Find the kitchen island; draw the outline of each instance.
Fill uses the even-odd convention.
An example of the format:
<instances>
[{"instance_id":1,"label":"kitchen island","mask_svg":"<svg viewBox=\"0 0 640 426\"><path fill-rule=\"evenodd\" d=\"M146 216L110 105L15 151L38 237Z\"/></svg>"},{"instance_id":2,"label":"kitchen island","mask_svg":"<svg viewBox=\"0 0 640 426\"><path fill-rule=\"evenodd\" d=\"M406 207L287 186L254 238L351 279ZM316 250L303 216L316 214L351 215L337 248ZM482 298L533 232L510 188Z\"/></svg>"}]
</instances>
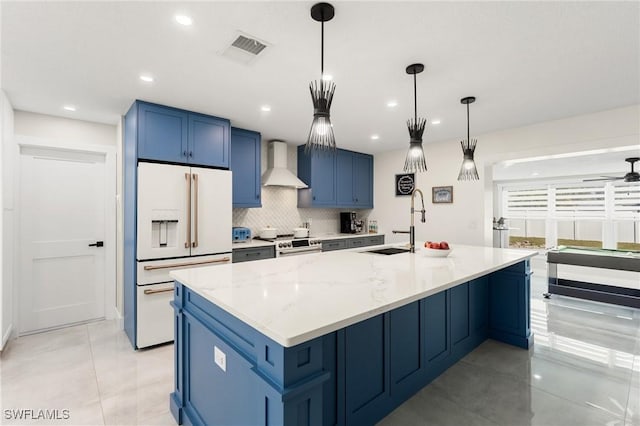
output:
<instances>
[{"instance_id":1,"label":"kitchen island","mask_svg":"<svg viewBox=\"0 0 640 426\"><path fill-rule=\"evenodd\" d=\"M484 247L456 246L448 258L427 258L422 251L385 256L362 251L333 252L262 261L258 269L251 262L171 272L175 281L175 390L171 395L171 411L179 424L236 425L366 425L375 423L485 340L491 338L528 349L533 341L529 319L530 259L537 252Z\"/></svg>"}]
</instances>

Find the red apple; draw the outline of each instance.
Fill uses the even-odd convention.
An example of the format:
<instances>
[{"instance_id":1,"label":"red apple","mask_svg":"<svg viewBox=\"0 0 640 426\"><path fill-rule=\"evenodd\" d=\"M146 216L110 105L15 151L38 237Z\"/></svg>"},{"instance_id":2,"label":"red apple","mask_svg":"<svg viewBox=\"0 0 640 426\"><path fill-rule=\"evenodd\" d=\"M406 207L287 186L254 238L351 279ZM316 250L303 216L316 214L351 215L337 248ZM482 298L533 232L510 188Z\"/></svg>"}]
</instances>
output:
<instances>
[{"instance_id":1,"label":"red apple","mask_svg":"<svg viewBox=\"0 0 640 426\"><path fill-rule=\"evenodd\" d=\"M431 243L431 241L427 241L424 243L424 247L427 248L428 248Z\"/></svg>"},{"instance_id":2,"label":"red apple","mask_svg":"<svg viewBox=\"0 0 640 426\"><path fill-rule=\"evenodd\" d=\"M449 248L449 246L447 242L446 241L442 241L441 243L440 241L439 247L440 245L440 249L448 250Z\"/></svg>"},{"instance_id":3,"label":"red apple","mask_svg":"<svg viewBox=\"0 0 640 426\"><path fill-rule=\"evenodd\" d=\"M433 242L432 244L431 242L430 248L435 249L440 249L440 244L437 242Z\"/></svg>"}]
</instances>

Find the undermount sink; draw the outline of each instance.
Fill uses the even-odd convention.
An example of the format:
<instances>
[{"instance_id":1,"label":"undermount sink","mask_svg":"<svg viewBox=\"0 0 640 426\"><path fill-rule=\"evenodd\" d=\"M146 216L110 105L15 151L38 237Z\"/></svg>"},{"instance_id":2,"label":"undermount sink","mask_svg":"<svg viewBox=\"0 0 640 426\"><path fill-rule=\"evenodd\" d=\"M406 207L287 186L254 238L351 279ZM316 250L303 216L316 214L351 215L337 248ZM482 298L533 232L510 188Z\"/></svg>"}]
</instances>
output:
<instances>
[{"instance_id":1,"label":"undermount sink","mask_svg":"<svg viewBox=\"0 0 640 426\"><path fill-rule=\"evenodd\" d=\"M409 249L390 247L388 248L384 248L366 251L369 253L373 253L387 255L391 255L396 254L405 253L409 252Z\"/></svg>"}]
</instances>

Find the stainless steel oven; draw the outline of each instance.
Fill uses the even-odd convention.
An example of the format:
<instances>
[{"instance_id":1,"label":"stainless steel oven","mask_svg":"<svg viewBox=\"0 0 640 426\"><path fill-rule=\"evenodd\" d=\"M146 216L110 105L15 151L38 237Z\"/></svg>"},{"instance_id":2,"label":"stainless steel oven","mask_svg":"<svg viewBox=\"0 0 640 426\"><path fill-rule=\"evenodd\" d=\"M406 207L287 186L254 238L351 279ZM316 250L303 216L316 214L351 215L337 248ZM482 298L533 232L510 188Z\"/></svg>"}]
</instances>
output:
<instances>
[{"instance_id":1,"label":"stainless steel oven","mask_svg":"<svg viewBox=\"0 0 640 426\"><path fill-rule=\"evenodd\" d=\"M318 239L304 238L292 238L291 234L286 235L280 235L276 238L256 238L263 240L275 242L276 257L281 257L294 256L306 254L318 253L322 251L322 241Z\"/></svg>"},{"instance_id":2,"label":"stainless steel oven","mask_svg":"<svg viewBox=\"0 0 640 426\"><path fill-rule=\"evenodd\" d=\"M276 253L276 257L285 257L301 255L305 254L318 253L322 251L322 247L321 240L305 238L300 239L278 240L275 243Z\"/></svg>"}]
</instances>

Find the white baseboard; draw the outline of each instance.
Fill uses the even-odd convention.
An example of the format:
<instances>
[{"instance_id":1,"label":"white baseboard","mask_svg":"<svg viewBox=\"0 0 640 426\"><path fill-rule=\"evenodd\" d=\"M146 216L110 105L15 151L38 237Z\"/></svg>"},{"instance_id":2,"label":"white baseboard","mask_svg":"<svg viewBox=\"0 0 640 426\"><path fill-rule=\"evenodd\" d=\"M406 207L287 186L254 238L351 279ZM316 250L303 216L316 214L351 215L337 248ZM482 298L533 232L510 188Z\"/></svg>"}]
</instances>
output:
<instances>
[{"instance_id":1,"label":"white baseboard","mask_svg":"<svg viewBox=\"0 0 640 426\"><path fill-rule=\"evenodd\" d=\"M0 343L0 351L2 351L9 340L12 334L13 330L13 326L11 325L10 325L7 330L5 334L2 336L2 340Z\"/></svg>"},{"instance_id":2,"label":"white baseboard","mask_svg":"<svg viewBox=\"0 0 640 426\"><path fill-rule=\"evenodd\" d=\"M113 318L116 322L120 330L124 330L124 319L122 315L118 310L117 307L114 307L114 313Z\"/></svg>"}]
</instances>

